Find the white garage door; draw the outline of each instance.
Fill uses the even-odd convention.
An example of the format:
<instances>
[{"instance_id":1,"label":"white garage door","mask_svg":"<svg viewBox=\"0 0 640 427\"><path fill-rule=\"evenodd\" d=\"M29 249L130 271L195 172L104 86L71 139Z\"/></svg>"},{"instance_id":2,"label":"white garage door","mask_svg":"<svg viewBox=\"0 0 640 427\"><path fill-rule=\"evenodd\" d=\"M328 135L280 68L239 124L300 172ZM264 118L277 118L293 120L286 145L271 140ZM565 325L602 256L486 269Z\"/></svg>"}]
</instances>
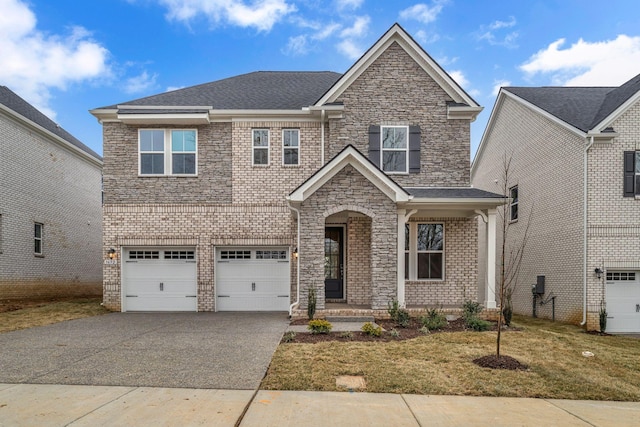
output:
<instances>
[{"instance_id":1,"label":"white garage door","mask_svg":"<svg viewBox=\"0 0 640 427\"><path fill-rule=\"evenodd\" d=\"M611 272L607 271L606 289L607 325L606 332L617 333L640 333L640 272Z\"/></svg>"},{"instance_id":2,"label":"white garage door","mask_svg":"<svg viewBox=\"0 0 640 427\"><path fill-rule=\"evenodd\" d=\"M129 248L124 250L122 266L123 300L123 311L197 311L197 269L195 248Z\"/></svg>"},{"instance_id":3,"label":"white garage door","mask_svg":"<svg viewBox=\"0 0 640 427\"><path fill-rule=\"evenodd\" d=\"M289 254L287 248L271 248L259 247L257 248L220 248L216 250L216 277L217 311L287 311L290 303L290 273Z\"/></svg>"}]
</instances>

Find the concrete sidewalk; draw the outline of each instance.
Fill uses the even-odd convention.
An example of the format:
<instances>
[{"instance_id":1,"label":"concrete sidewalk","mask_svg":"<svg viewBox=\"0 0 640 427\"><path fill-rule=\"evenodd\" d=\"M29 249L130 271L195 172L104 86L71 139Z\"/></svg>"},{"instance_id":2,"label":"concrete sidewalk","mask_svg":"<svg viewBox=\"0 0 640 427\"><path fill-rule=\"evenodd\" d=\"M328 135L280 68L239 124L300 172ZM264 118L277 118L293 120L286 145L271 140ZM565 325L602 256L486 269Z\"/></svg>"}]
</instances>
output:
<instances>
[{"instance_id":1,"label":"concrete sidewalk","mask_svg":"<svg viewBox=\"0 0 640 427\"><path fill-rule=\"evenodd\" d=\"M640 402L612 402L454 396L377 394L369 393L276 391L229 390L55 385L0 384L0 426L142 426L188 426L197 425L262 427L269 426L478 426L637 426L640 419Z\"/></svg>"}]
</instances>

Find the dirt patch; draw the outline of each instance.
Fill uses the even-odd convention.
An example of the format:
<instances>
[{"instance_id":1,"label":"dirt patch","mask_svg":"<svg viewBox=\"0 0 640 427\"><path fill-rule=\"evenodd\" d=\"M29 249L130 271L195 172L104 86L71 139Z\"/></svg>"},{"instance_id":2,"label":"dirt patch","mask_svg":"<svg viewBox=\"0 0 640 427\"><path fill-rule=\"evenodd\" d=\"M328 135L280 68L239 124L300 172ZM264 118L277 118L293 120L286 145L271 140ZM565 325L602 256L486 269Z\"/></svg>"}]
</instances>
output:
<instances>
[{"instance_id":1,"label":"dirt patch","mask_svg":"<svg viewBox=\"0 0 640 427\"><path fill-rule=\"evenodd\" d=\"M517 360L512 357L506 355L502 355L499 357L494 354L481 357L473 360L473 363L481 367L489 368L494 369L517 370L527 370L528 366L521 363Z\"/></svg>"}]
</instances>

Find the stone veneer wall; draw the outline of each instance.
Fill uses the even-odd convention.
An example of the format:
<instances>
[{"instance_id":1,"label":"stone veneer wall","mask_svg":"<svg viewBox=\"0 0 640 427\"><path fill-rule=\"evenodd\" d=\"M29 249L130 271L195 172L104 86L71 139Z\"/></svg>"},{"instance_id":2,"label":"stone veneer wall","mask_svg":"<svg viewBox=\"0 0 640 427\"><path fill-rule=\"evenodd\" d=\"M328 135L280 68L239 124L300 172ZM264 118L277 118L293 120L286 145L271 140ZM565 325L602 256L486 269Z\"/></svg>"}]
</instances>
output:
<instances>
[{"instance_id":1,"label":"stone veneer wall","mask_svg":"<svg viewBox=\"0 0 640 427\"><path fill-rule=\"evenodd\" d=\"M444 91L397 43L393 44L370 65L337 100L344 103L343 119L330 119L326 149L328 159L332 158L348 144L352 144L366 156L368 155L368 130L370 125L419 125L421 129L421 169L419 173L393 175L393 179L403 186L469 186L470 130L470 121L447 119L447 101L452 100Z\"/></svg>"},{"instance_id":2,"label":"stone veneer wall","mask_svg":"<svg viewBox=\"0 0 640 427\"><path fill-rule=\"evenodd\" d=\"M347 240L346 291L347 303L359 305L371 305L372 300L371 291L372 276L371 271L372 260L371 259L371 239L372 219L369 217L349 217L347 224Z\"/></svg>"},{"instance_id":3,"label":"stone veneer wall","mask_svg":"<svg viewBox=\"0 0 640 427\"><path fill-rule=\"evenodd\" d=\"M430 223L444 223L445 259L445 273L444 280L438 281L425 280L405 282L405 290L406 302L408 306L425 305L430 306L461 307L466 299L476 300L478 293L477 222L472 218L418 218L411 218L409 222Z\"/></svg>"},{"instance_id":4,"label":"stone veneer wall","mask_svg":"<svg viewBox=\"0 0 640 427\"><path fill-rule=\"evenodd\" d=\"M195 246L197 253L198 311L215 311L214 272L214 246L286 246L291 248L295 246L295 221L286 205L256 205L241 204L237 205L104 205L104 254L111 248L140 246ZM121 270L119 261L118 265L104 265L104 303L107 308L117 311L121 310ZM291 277L292 301L295 300L296 266L294 258L291 264Z\"/></svg>"},{"instance_id":5,"label":"stone veneer wall","mask_svg":"<svg viewBox=\"0 0 640 427\"><path fill-rule=\"evenodd\" d=\"M376 309L386 308L389 301L396 297L397 280L396 275L396 249L397 217L395 204L364 177L351 166L347 166L301 204L301 225L304 232L301 236L301 249L299 261L301 268L301 307L306 308L307 290L312 286L318 289L317 308L323 310L325 306L324 289L324 234L326 217L339 212L352 211L363 213L371 218L371 272L372 278L371 291L372 295L371 308Z\"/></svg>"}]
</instances>

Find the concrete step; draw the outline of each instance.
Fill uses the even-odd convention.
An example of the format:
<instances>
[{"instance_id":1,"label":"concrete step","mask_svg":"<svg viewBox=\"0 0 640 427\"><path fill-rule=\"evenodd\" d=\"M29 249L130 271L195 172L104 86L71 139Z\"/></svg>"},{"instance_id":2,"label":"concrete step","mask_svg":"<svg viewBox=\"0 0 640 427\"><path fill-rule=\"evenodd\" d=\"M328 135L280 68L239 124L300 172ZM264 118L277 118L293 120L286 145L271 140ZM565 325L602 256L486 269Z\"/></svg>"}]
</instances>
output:
<instances>
[{"instance_id":1,"label":"concrete step","mask_svg":"<svg viewBox=\"0 0 640 427\"><path fill-rule=\"evenodd\" d=\"M355 323L374 322L374 316L326 316L326 320L332 323L341 322L353 322Z\"/></svg>"}]
</instances>

